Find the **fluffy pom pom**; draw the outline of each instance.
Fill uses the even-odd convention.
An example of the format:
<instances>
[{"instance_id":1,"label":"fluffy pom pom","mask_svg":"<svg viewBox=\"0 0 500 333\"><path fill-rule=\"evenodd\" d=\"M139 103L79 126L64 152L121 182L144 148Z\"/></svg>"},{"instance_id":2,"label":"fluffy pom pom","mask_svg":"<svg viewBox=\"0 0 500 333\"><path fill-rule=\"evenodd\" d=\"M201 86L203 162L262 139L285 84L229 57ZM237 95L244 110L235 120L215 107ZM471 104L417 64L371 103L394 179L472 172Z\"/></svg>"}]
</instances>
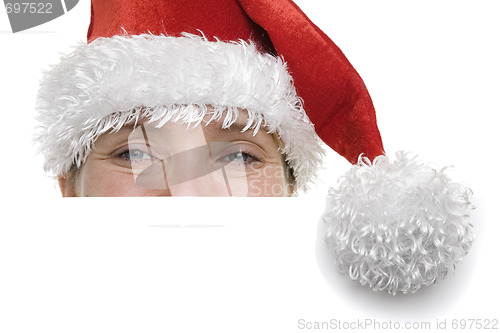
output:
<instances>
[{"instance_id":1,"label":"fluffy pom pom","mask_svg":"<svg viewBox=\"0 0 500 333\"><path fill-rule=\"evenodd\" d=\"M369 287L376 291L386 291L394 295L400 292L405 294L415 292L423 286L433 285L436 281L443 278L468 253L473 241L473 232L469 218L472 205L470 201L471 191L460 184L453 183L445 173L445 169L436 170L418 161L416 157L400 152L392 163L387 156L380 156L371 163L368 159L362 158L341 178L337 187L329 190L329 207L324 214L324 220L327 224L327 240L332 249L341 272L348 273L351 279Z\"/></svg>"}]
</instances>

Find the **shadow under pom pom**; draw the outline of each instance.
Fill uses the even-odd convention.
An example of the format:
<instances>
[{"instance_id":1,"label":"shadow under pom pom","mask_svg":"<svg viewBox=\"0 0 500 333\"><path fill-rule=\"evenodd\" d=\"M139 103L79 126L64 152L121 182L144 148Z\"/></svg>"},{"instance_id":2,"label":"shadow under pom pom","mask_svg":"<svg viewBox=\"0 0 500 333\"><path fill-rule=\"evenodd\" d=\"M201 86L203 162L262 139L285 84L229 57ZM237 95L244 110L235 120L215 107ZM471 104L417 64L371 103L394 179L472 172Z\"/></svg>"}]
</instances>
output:
<instances>
[{"instance_id":1,"label":"shadow under pom pom","mask_svg":"<svg viewBox=\"0 0 500 333\"><path fill-rule=\"evenodd\" d=\"M386 291L394 295L400 292L405 294L415 292L423 286L433 285L437 280L444 278L467 253L471 246L474 238L471 224L468 220L472 206L470 199L472 192L467 188L450 180L444 169L436 170L418 161L416 157L399 152L394 162L385 156L380 156L371 163L368 159L362 158L340 180L338 186L329 190L329 207L323 217L327 227L327 240L332 249L341 273L348 273L351 279L369 287L376 291Z\"/></svg>"}]
</instances>

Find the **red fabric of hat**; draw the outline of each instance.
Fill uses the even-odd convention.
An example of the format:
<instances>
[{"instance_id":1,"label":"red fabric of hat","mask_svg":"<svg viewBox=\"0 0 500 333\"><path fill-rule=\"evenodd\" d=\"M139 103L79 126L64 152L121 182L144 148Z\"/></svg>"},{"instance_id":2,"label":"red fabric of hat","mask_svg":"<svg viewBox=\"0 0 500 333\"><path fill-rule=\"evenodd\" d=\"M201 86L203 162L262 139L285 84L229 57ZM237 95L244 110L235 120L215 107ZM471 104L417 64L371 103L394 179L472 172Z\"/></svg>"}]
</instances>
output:
<instances>
[{"instance_id":1,"label":"red fabric of hat","mask_svg":"<svg viewBox=\"0 0 500 333\"><path fill-rule=\"evenodd\" d=\"M160 1L156 0L137 1L121 0L111 0L107 1L92 0L91 19L87 37L89 43L98 37L110 37L123 34L136 35L147 33L158 35L163 34L174 36L179 36L184 32L197 34L201 31L208 39L214 41L215 37L222 41L251 40L261 46L264 51L273 53L272 44L266 32L248 17L236 0L207 0L189 1L167 0Z\"/></svg>"},{"instance_id":2,"label":"red fabric of hat","mask_svg":"<svg viewBox=\"0 0 500 333\"><path fill-rule=\"evenodd\" d=\"M245 11L253 20L267 31L278 54L283 55L293 77L298 94L303 98L305 110L315 126L317 133L322 140L341 155L345 157L352 163L356 163L361 152L371 159L383 154L383 146L376 122L375 110L368 92L361 78L342 52L317 26L313 24L301 10L291 0L239 0Z\"/></svg>"}]
</instances>

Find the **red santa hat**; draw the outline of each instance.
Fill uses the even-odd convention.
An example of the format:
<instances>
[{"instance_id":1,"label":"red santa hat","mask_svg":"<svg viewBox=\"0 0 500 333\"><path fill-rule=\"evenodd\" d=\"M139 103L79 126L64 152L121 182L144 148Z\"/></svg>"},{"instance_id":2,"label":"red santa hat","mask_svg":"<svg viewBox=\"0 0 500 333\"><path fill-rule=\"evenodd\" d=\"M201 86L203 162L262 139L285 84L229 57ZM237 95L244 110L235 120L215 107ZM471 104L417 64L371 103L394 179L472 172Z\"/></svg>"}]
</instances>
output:
<instances>
[{"instance_id":1,"label":"red santa hat","mask_svg":"<svg viewBox=\"0 0 500 333\"><path fill-rule=\"evenodd\" d=\"M193 121L206 113L205 105L211 105L219 114L227 110L227 126L234 118L236 108L245 109L249 115L249 128L264 125L268 131L278 133L285 145L284 154L297 182L297 189L304 188L312 180L321 156L321 150L316 134L328 145L355 164L360 154L373 158L383 153L381 138L377 128L373 104L361 78L338 47L291 1L242 0L174 1L113 1L92 1L92 12L87 44L78 48L47 75L40 91L38 103L41 123L40 140L46 156L46 169L62 175L74 164L81 165L97 137L108 130L117 128L146 107L153 118L165 116Z\"/></svg>"},{"instance_id":2,"label":"red santa hat","mask_svg":"<svg viewBox=\"0 0 500 333\"><path fill-rule=\"evenodd\" d=\"M284 143L283 154L295 177L297 189L304 189L314 177L323 152L319 139L355 165L337 189L331 189L332 208L324 216L329 226L328 235L341 269L348 272L353 279L378 290L410 292L434 282L448 270L466 253L471 242L470 226L456 217L455 203L464 207L459 214L465 220L470 205L466 191L447 181L445 177L401 154L396 162L391 164L385 156L372 101L363 81L339 48L290 0L205 0L201 1L155 0L134 1L120 0L93 0L91 21L88 33L88 43L80 46L46 74L41 86L37 105L40 123L38 138L46 158L45 169L62 176L74 165L81 166L99 135L111 130L117 131L125 124L139 117L199 123L208 112L207 105L211 106L212 119L223 119L224 126L230 126L241 109L248 114L247 129L263 128L278 135ZM424 214L430 199L425 190L420 191L422 182L446 187L447 209L432 212L437 219L429 222L429 216ZM433 226L438 235L455 226L456 232L445 248L440 238L428 246L417 242L426 234L420 219ZM419 225L408 234L407 222L416 216ZM398 249L394 242L405 236L405 248ZM412 209L404 211L399 208L398 203ZM431 259L423 255L432 251Z\"/></svg>"}]
</instances>

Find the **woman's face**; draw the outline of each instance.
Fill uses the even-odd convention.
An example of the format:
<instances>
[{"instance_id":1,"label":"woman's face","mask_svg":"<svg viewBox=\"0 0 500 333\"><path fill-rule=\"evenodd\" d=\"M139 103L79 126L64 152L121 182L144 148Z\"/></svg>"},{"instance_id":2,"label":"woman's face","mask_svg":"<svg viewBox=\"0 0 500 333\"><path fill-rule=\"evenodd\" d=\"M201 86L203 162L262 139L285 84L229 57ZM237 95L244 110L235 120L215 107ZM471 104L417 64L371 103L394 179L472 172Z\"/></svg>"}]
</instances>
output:
<instances>
[{"instance_id":1,"label":"woman's face","mask_svg":"<svg viewBox=\"0 0 500 333\"><path fill-rule=\"evenodd\" d=\"M259 129L255 136L253 130L241 131L246 124L246 119L240 117L229 129L222 129L221 123L216 121L194 127L178 123L168 123L159 128L157 123L138 122L135 126L126 126L115 133L107 133L100 136L84 164L72 174L59 179L63 196L250 196L290 196L293 190L287 175L285 162L279 150L279 146L273 135Z\"/></svg>"}]
</instances>

